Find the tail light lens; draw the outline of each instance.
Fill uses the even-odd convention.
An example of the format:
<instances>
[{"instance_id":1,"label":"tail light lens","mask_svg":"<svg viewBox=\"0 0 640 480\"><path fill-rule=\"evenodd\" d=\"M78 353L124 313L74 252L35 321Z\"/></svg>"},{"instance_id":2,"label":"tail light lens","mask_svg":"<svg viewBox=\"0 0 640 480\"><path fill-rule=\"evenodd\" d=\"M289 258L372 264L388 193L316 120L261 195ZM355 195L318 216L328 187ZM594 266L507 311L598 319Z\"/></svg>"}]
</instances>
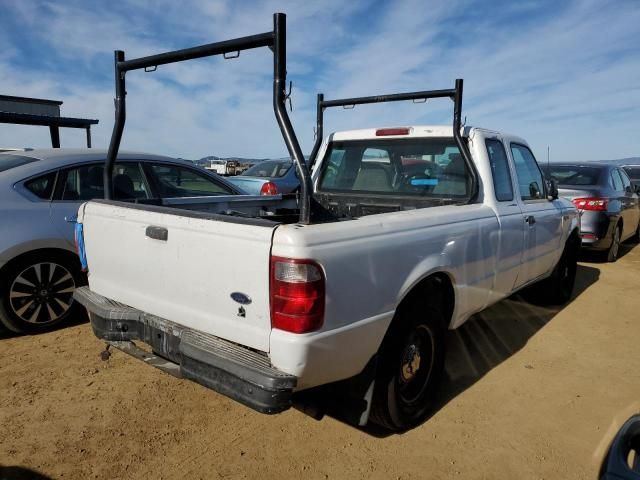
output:
<instances>
[{"instance_id":1,"label":"tail light lens","mask_svg":"<svg viewBox=\"0 0 640 480\"><path fill-rule=\"evenodd\" d=\"M272 327L294 333L304 333L319 329L322 325L324 320L325 296L325 281L323 272L319 264L310 260L291 259L273 256L271 260L270 297Z\"/></svg>"},{"instance_id":2,"label":"tail light lens","mask_svg":"<svg viewBox=\"0 0 640 480\"><path fill-rule=\"evenodd\" d=\"M576 198L572 200L577 209L581 210L598 211L606 211L608 207L608 200L604 198L597 198Z\"/></svg>"},{"instance_id":3,"label":"tail light lens","mask_svg":"<svg viewBox=\"0 0 640 480\"><path fill-rule=\"evenodd\" d=\"M410 128L402 127L398 128L389 128L377 129L376 132L376 136L389 136L404 135L408 135L410 131Z\"/></svg>"},{"instance_id":4,"label":"tail light lens","mask_svg":"<svg viewBox=\"0 0 640 480\"><path fill-rule=\"evenodd\" d=\"M277 187L275 183L269 181L263 184L260 191L260 195L277 195L278 191Z\"/></svg>"}]
</instances>

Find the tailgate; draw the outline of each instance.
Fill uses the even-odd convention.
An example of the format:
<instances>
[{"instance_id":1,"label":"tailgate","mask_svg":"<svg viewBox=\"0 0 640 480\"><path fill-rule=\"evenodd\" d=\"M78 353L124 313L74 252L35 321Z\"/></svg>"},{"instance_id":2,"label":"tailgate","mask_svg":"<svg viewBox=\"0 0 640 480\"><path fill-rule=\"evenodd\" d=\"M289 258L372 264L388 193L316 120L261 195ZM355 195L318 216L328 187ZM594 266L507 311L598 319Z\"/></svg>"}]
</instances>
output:
<instances>
[{"instance_id":1,"label":"tailgate","mask_svg":"<svg viewBox=\"0 0 640 480\"><path fill-rule=\"evenodd\" d=\"M215 216L162 207L125 206L112 203L90 202L80 208L79 220L84 225L84 240L89 270L89 286L92 291L135 308L182 325L263 351L268 351L270 330L269 291L269 264L272 234L276 224L259 220L230 218L226 221L214 220ZM241 293L236 298L248 297L250 303L242 305L231 298L231 293Z\"/></svg>"}]
</instances>

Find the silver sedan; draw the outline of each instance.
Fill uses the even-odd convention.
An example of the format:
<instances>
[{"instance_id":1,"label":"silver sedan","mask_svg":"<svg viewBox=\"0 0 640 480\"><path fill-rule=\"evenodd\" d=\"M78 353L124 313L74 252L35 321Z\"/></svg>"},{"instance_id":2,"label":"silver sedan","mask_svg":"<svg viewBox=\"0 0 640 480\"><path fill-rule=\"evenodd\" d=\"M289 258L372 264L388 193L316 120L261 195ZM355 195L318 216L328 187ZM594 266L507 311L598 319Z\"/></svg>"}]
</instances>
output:
<instances>
[{"instance_id":1,"label":"silver sedan","mask_svg":"<svg viewBox=\"0 0 640 480\"><path fill-rule=\"evenodd\" d=\"M106 154L105 150L89 149L48 149L0 154L0 295L0 323L16 333L32 333L44 330L61 323L71 315L76 307L72 296L75 288L86 280L79 263L74 244L74 229L78 208L85 201L103 197L103 165ZM113 185L115 200L154 203L163 198L242 194L240 190L218 175L193 166L188 162L161 156L121 151L114 169Z\"/></svg>"}]
</instances>

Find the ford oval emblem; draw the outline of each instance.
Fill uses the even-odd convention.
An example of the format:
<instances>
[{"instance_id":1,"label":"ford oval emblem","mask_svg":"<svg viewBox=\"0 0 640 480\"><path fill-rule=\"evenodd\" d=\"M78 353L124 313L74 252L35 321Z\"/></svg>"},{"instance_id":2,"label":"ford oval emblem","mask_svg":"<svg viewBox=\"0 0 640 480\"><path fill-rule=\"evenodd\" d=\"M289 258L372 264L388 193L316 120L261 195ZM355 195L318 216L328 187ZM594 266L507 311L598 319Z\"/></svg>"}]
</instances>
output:
<instances>
[{"instance_id":1,"label":"ford oval emblem","mask_svg":"<svg viewBox=\"0 0 640 480\"><path fill-rule=\"evenodd\" d=\"M246 305L251 304L252 300L249 296L243 293L239 292L234 292L230 294L230 296L234 301L242 305Z\"/></svg>"}]
</instances>

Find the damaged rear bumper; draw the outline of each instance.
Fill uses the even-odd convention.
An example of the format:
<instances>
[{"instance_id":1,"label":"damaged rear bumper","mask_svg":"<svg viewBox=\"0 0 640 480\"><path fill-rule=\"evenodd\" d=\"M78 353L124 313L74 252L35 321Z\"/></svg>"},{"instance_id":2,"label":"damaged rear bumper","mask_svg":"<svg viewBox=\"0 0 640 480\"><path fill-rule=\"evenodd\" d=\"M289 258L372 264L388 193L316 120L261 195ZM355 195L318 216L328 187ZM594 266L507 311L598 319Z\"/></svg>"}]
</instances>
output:
<instances>
[{"instance_id":1,"label":"damaged rear bumper","mask_svg":"<svg viewBox=\"0 0 640 480\"><path fill-rule=\"evenodd\" d=\"M93 292L87 286L76 289L74 298L88 310L95 335L109 344L151 365L175 376L187 378L229 397L261 413L274 414L291 407L293 391L298 379L273 367L265 353L252 350L226 340L188 328L111 300ZM150 345L154 353L149 353L135 345L134 339Z\"/></svg>"}]
</instances>

